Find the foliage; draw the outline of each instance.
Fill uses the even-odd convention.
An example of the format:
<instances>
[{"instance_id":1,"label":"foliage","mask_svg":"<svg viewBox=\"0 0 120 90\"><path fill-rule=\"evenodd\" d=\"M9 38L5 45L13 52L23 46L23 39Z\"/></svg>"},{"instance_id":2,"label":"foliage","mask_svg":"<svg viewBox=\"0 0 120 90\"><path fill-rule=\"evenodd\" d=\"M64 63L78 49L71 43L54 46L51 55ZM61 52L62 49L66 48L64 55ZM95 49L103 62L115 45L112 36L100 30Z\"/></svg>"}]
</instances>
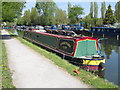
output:
<instances>
[{"instance_id":1,"label":"foliage","mask_svg":"<svg viewBox=\"0 0 120 90\"><path fill-rule=\"evenodd\" d=\"M23 7L24 7L25 2L2 2L2 21L4 22L9 21L7 22L11 22L15 21L16 18L21 15Z\"/></svg>"},{"instance_id":2,"label":"foliage","mask_svg":"<svg viewBox=\"0 0 120 90\"><path fill-rule=\"evenodd\" d=\"M68 2L68 17L70 14L71 4L72 3ZM68 22L70 25L70 20L68 18Z\"/></svg>"},{"instance_id":3,"label":"foliage","mask_svg":"<svg viewBox=\"0 0 120 90\"><path fill-rule=\"evenodd\" d=\"M32 25L36 25L39 24L39 19L40 21L39 14L36 8L32 8L31 11L30 17L31 19L31 23ZM30 19L29 20L30 22Z\"/></svg>"},{"instance_id":4,"label":"foliage","mask_svg":"<svg viewBox=\"0 0 120 90\"><path fill-rule=\"evenodd\" d=\"M12 26L15 25L15 22L6 22L7 27L8 26Z\"/></svg>"},{"instance_id":5,"label":"foliage","mask_svg":"<svg viewBox=\"0 0 120 90\"><path fill-rule=\"evenodd\" d=\"M70 24L74 24L79 23L80 15L84 14L83 13L83 8L82 7L78 5L74 5L74 6L70 8L70 12L68 16L69 20L70 20Z\"/></svg>"},{"instance_id":6,"label":"foliage","mask_svg":"<svg viewBox=\"0 0 120 90\"><path fill-rule=\"evenodd\" d=\"M91 2L90 5L90 17L93 18L93 2Z\"/></svg>"},{"instance_id":7,"label":"foliage","mask_svg":"<svg viewBox=\"0 0 120 90\"><path fill-rule=\"evenodd\" d=\"M38 2L36 3L36 7L39 13L40 17L40 22L41 20L40 24L43 25L51 25L55 24L55 20L54 15L57 7L55 2L52 0L49 1L51 2Z\"/></svg>"},{"instance_id":8,"label":"foliage","mask_svg":"<svg viewBox=\"0 0 120 90\"><path fill-rule=\"evenodd\" d=\"M90 14L88 15L83 19L82 18L82 22L86 23L85 24L85 26L84 24L85 28L89 28L97 26L102 26L103 22L103 19L101 18L91 18L91 15Z\"/></svg>"},{"instance_id":9,"label":"foliage","mask_svg":"<svg viewBox=\"0 0 120 90\"><path fill-rule=\"evenodd\" d=\"M68 20L67 19L66 11L62 11L64 10L58 8L55 13L55 19L56 19L55 23L58 25L62 24L66 24Z\"/></svg>"},{"instance_id":10,"label":"foliage","mask_svg":"<svg viewBox=\"0 0 120 90\"><path fill-rule=\"evenodd\" d=\"M18 17L17 20L17 25L28 25L26 26L33 25L38 25L39 23L40 18L38 12L36 8L32 8L30 13L30 10L26 10L24 13L24 16L22 17Z\"/></svg>"},{"instance_id":11,"label":"foliage","mask_svg":"<svg viewBox=\"0 0 120 90\"><path fill-rule=\"evenodd\" d=\"M120 24L120 1L116 3L115 8L115 13L116 19Z\"/></svg>"},{"instance_id":12,"label":"foliage","mask_svg":"<svg viewBox=\"0 0 120 90\"><path fill-rule=\"evenodd\" d=\"M20 24L23 23L25 25L30 25L31 21L31 16L30 18L31 15L30 10L26 10L24 14L23 18L18 18ZM21 20L20 21L20 19L21 19Z\"/></svg>"},{"instance_id":13,"label":"foliage","mask_svg":"<svg viewBox=\"0 0 120 90\"><path fill-rule=\"evenodd\" d=\"M23 25L24 21L23 17L18 17L17 20L17 25Z\"/></svg>"},{"instance_id":14,"label":"foliage","mask_svg":"<svg viewBox=\"0 0 120 90\"><path fill-rule=\"evenodd\" d=\"M87 24L86 23L88 29L89 28L95 26L97 23L98 17L97 19L98 15L98 7L97 2L92 3L94 2L90 2L90 12L88 16L87 16L85 21ZM89 19L88 20L88 18L89 18Z\"/></svg>"},{"instance_id":15,"label":"foliage","mask_svg":"<svg viewBox=\"0 0 120 90\"><path fill-rule=\"evenodd\" d=\"M98 20L96 22L96 26L102 26L103 24L103 19L102 18L98 18Z\"/></svg>"},{"instance_id":16,"label":"foliage","mask_svg":"<svg viewBox=\"0 0 120 90\"><path fill-rule=\"evenodd\" d=\"M83 20L81 21L85 23L85 26L84 24L85 28L90 28L91 26L92 18L91 20L91 15L90 14L86 16L84 17L86 18L82 19Z\"/></svg>"},{"instance_id":17,"label":"foliage","mask_svg":"<svg viewBox=\"0 0 120 90\"><path fill-rule=\"evenodd\" d=\"M102 2L101 11L101 17L104 18L105 18L106 7L106 3L104 2Z\"/></svg>"},{"instance_id":18,"label":"foliage","mask_svg":"<svg viewBox=\"0 0 120 90\"><path fill-rule=\"evenodd\" d=\"M68 19L67 18L66 12L61 9L59 9L53 1L49 2L37 2L35 7L37 8L32 8L30 13L30 10L25 11L24 15L23 17L19 17L17 21L17 24L20 25L24 24L25 25L39 25L39 24L44 26L47 25L59 24L63 24L67 23Z\"/></svg>"},{"instance_id":19,"label":"foliage","mask_svg":"<svg viewBox=\"0 0 120 90\"><path fill-rule=\"evenodd\" d=\"M107 11L106 9L105 18L103 20L103 24L114 24L116 22L115 17L113 14L113 12L111 8L111 5L109 5Z\"/></svg>"},{"instance_id":20,"label":"foliage","mask_svg":"<svg viewBox=\"0 0 120 90\"><path fill-rule=\"evenodd\" d=\"M94 2L94 18L97 18L98 16L98 7L97 2Z\"/></svg>"},{"instance_id":21,"label":"foliage","mask_svg":"<svg viewBox=\"0 0 120 90\"><path fill-rule=\"evenodd\" d=\"M1 15L2 11L2 3L0 1L0 26L1 28L2 17L2 13Z\"/></svg>"}]
</instances>

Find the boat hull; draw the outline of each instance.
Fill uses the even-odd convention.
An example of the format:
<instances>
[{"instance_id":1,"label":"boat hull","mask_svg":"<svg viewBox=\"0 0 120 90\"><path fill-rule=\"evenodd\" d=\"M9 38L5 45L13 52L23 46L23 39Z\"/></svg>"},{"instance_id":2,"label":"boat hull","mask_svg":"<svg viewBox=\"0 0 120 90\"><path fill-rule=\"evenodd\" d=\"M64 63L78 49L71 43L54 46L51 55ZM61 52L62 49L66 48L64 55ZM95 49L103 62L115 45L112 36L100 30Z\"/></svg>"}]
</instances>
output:
<instances>
[{"instance_id":1,"label":"boat hull","mask_svg":"<svg viewBox=\"0 0 120 90\"><path fill-rule=\"evenodd\" d=\"M87 70L95 71L99 69L101 67L99 67L101 63L105 64L105 59L84 59L82 65L83 63L83 67L81 67ZM104 68L103 66L102 68Z\"/></svg>"}]
</instances>

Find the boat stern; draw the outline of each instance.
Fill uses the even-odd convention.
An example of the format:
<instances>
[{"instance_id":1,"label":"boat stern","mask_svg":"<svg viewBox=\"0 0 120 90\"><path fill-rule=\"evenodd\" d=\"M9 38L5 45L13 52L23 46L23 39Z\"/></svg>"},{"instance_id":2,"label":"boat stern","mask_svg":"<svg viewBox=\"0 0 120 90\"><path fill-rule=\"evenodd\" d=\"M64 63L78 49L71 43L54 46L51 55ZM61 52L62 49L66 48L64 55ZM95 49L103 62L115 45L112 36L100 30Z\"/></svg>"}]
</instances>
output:
<instances>
[{"instance_id":1,"label":"boat stern","mask_svg":"<svg viewBox=\"0 0 120 90\"><path fill-rule=\"evenodd\" d=\"M94 57L92 58L83 58L82 61L83 59L82 67L87 70L98 71L96 70L101 70L106 67L104 66L105 62L105 58L103 57Z\"/></svg>"}]
</instances>

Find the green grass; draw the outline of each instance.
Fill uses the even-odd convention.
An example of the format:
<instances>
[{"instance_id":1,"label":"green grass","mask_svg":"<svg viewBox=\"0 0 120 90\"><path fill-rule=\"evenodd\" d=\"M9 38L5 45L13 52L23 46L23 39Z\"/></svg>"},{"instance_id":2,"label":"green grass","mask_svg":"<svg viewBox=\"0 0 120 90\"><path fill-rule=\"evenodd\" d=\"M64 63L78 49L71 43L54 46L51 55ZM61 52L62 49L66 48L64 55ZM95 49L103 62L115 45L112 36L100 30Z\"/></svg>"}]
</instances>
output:
<instances>
[{"instance_id":1,"label":"green grass","mask_svg":"<svg viewBox=\"0 0 120 90\"><path fill-rule=\"evenodd\" d=\"M10 72L10 70L8 66L7 54L6 51L5 45L2 41L2 88L15 88L15 87L12 82L12 76L11 78L12 74Z\"/></svg>"},{"instance_id":2,"label":"green grass","mask_svg":"<svg viewBox=\"0 0 120 90\"><path fill-rule=\"evenodd\" d=\"M55 54L56 53L49 52L44 49L43 49L36 45L26 40L19 37L16 38L21 42L34 50L40 54L44 56L50 60L54 62L53 63L60 67L66 71L73 76L74 76L81 80L92 87L97 88L118 88L118 86L113 84L113 83L107 81L107 80L100 78L96 76L91 73L81 69L80 71L80 75L76 75L73 71L77 68L79 67L76 66L71 64L65 60L64 60Z\"/></svg>"},{"instance_id":3,"label":"green grass","mask_svg":"<svg viewBox=\"0 0 120 90\"><path fill-rule=\"evenodd\" d=\"M2 89L2 44L0 39L0 89ZM1 34L1 29L0 31L0 36ZM1 35L0 38L1 40Z\"/></svg>"}]
</instances>

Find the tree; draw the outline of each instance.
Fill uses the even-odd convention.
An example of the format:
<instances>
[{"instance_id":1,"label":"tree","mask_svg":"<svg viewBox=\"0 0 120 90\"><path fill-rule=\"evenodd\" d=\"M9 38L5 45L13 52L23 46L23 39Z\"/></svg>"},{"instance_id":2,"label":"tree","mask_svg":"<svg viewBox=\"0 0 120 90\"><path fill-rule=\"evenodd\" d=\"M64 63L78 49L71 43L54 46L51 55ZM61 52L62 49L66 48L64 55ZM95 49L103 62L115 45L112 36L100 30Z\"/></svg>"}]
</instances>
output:
<instances>
[{"instance_id":1,"label":"tree","mask_svg":"<svg viewBox=\"0 0 120 90\"><path fill-rule=\"evenodd\" d=\"M85 28L90 28L91 26L92 18L91 20L91 15L89 13L86 17L85 15L85 18L81 21L85 23L85 26L84 24Z\"/></svg>"},{"instance_id":2,"label":"tree","mask_svg":"<svg viewBox=\"0 0 120 90\"><path fill-rule=\"evenodd\" d=\"M98 7L97 2L94 2L94 18L97 18L98 16Z\"/></svg>"},{"instance_id":3,"label":"tree","mask_svg":"<svg viewBox=\"0 0 120 90\"><path fill-rule=\"evenodd\" d=\"M55 16L56 21L54 22L58 25L59 24L63 24L67 23L67 18L66 11L62 11L64 10L58 8L56 11Z\"/></svg>"},{"instance_id":4,"label":"tree","mask_svg":"<svg viewBox=\"0 0 120 90\"><path fill-rule=\"evenodd\" d=\"M0 27L1 29L2 19L2 13L1 15L2 11L2 3L0 1Z\"/></svg>"},{"instance_id":5,"label":"tree","mask_svg":"<svg viewBox=\"0 0 120 90\"><path fill-rule=\"evenodd\" d=\"M120 1L116 3L115 8L115 15L118 22L120 23Z\"/></svg>"},{"instance_id":6,"label":"tree","mask_svg":"<svg viewBox=\"0 0 120 90\"><path fill-rule=\"evenodd\" d=\"M96 22L96 26L100 26L99 27L103 25L103 19L102 18L98 18Z\"/></svg>"},{"instance_id":7,"label":"tree","mask_svg":"<svg viewBox=\"0 0 120 90\"><path fill-rule=\"evenodd\" d=\"M68 23L70 23L69 17L70 15L71 4L72 3L68 2Z\"/></svg>"},{"instance_id":8,"label":"tree","mask_svg":"<svg viewBox=\"0 0 120 90\"><path fill-rule=\"evenodd\" d=\"M52 0L48 0L48 2L40 2L40 0L36 3L36 7L39 13L41 21L40 24L43 25L51 25L55 24L55 17L54 19L55 12L57 7L54 1Z\"/></svg>"},{"instance_id":9,"label":"tree","mask_svg":"<svg viewBox=\"0 0 120 90\"><path fill-rule=\"evenodd\" d=\"M70 13L71 5L70 1L69 3L68 1L68 15Z\"/></svg>"},{"instance_id":10,"label":"tree","mask_svg":"<svg viewBox=\"0 0 120 90\"><path fill-rule=\"evenodd\" d=\"M93 2L91 2L90 5L90 17L93 18Z\"/></svg>"},{"instance_id":11,"label":"tree","mask_svg":"<svg viewBox=\"0 0 120 90\"><path fill-rule=\"evenodd\" d=\"M116 22L115 17L113 14L113 12L111 8L111 5L109 5L107 11L106 9L105 18L103 20L103 24L114 24Z\"/></svg>"},{"instance_id":12,"label":"tree","mask_svg":"<svg viewBox=\"0 0 120 90\"><path fill-rule=\"evenodd\" d=\"M24 21L23 16L22 18L21 16L17 18L17 25L23 25L24 23Z\"/></svg>"},{"instance_id":13,"label":"tree","mask_svg":"<svg viewBox=\"0 0 120 90\"><path fill-rule=\"evenodd\" d=\"M17 21L17 25L35 25L39 24L40 19L38 13L38 12L36 8L32 8L30 13L30 10L26 10L24 13L24 16L22 17L18 17Z\"/></svg>"},{"instance_id":14,"label":"tree","mask_svg":"<svg viewBox=\"0 0 120 90\"><path fill-rule=\"evenodd\" d=\"M70 9L70 11L69 16L68 16L70 20L71 25L72 24L79 23L78 20L79 22L80 15L84 14L83 13L83 8L81 6L75 5Z\"/></svg>"},{"instance_id":15,"label":"tree","mask_svg":"<svg viewBox=\"0 0 120 90\"><path fill-rule=\"evenodd\" d=\"M23 24L26 25L30 25L31 21L31 16L30 18L31 15L30 10L26 10L24 13L23 20Z\"/></svg>"},{"instance_id":16,"label":"tree","mask_svg":"<svg viewBox=\"0 0 120 90\"><path fill-rule=\"evenodd\" d=\"M31 21L31 25L35 25L39 24L40 18L39 19L39 14L36 8L32 8L31 11L31 15L30 15ZM29 16L29 12L28 15ZM29 18L28 19L30 20Z\"/></svg>"},{"instance_id":17,"label":"tree","mask_svg":"<svg viewBox=\"0 0 120 90\"><path fill-rule=\"evenodd\" d=\"M14 22L14 21L17 17L21 15L22 11L22 10L24 7L25 2L2 2L2 21L4 22L8 22L6 21L10 22Z\"/></svg>"},{"instance_id":18,"label":"tree","mask_svg":"<svg viewBox=\"0 0 120 90\"><path fill-rule=\"evenodd\" d=\"M106 3L104 2L102 2L101 11L101 15L102 19L105 18L106 7Z\"/></svg>"}]
</instances>

